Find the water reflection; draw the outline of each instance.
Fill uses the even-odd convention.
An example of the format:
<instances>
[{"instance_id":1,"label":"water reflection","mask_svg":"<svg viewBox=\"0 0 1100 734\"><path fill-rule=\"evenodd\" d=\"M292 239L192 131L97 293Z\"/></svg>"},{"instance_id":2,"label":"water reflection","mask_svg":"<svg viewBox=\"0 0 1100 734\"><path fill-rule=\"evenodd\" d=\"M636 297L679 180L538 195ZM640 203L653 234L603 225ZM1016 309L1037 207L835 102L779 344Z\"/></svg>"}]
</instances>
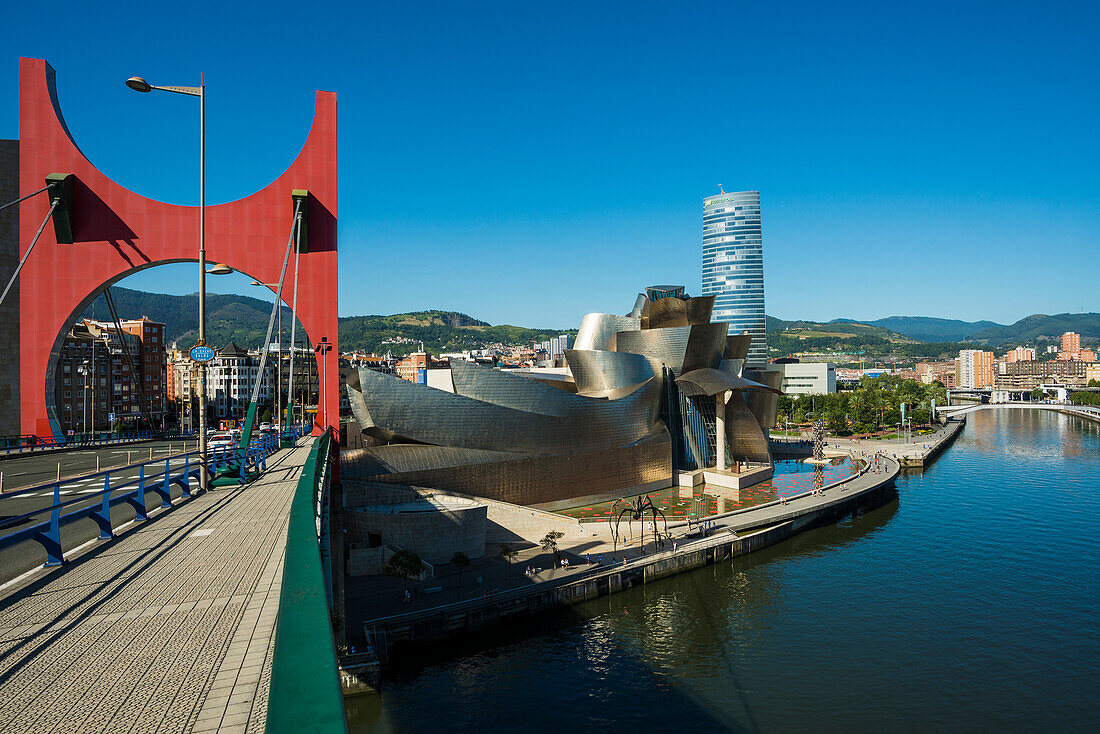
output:
<instances>
[{"instance_id":1,"label":"water reflection","mask_svg":"<svg viewBox=\"0 0 1100 734\"><path fill-rule=\"evenodd\" d=\"M1091 691L1100 685L1100 618L1093 593L1100 555L1094 532L1100 519L1100 431L1060 414L1004 410L976 412L954 445L922 473L898 479L901 500L745 557L653 583L505 629L452 659L413 657L387 681L383 694L349 705L353 731L417 732L460 728L489 733L558 726L573 732L681 730L724 731L1092 730L1100 711ZM703 495L675 493L679 501L703 502ZM812 484L816 473L809 469L801 476ZM743 502L743 496L716 499Z\"/></svg>"}]
</instances>

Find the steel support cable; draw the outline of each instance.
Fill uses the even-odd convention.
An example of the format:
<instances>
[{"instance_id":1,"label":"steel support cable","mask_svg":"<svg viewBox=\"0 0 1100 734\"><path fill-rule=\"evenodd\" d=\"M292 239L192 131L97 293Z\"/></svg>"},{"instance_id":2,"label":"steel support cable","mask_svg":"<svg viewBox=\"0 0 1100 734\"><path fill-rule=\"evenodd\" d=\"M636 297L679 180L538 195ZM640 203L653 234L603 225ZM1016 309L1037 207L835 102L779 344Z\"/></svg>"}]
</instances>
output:
<instances>
[{"instance_id":1,"label":"steel support cable","mask_svg":"<svg viewBox=\"0 0 1100 734\"><path fill-rule=\"evenodd\" d=\"M26 195L6 204L0 205L0 210L7 208L46 191L53 185L52 183L41 189Z\"/></svg>"},{"instance_id":2,"label":"steel support cable","mask_svg":"<svg viewBox=\"0 0 1100 734\"><path fill-rule=\"evenodd\" d=\"M47 223L50 219L55 209L60 202L60 199L55 199L52 203L48 212L44 220L38 229L32 242L23 256L8 282L0 298L0 306L2 306L9 292L25 264L42 233Z\"/></svg>"},{"instance_id":3,"label":"steel support cable","mask_svg":"<svg viewBox=\"0 0 1100 734\"><path fill-rule=\"evenodd\" d=\"M296 312L297 306L299 267L300 259L300 244L298 240L300 236L300 216L296 222L295 241L299 246L295 248L295 257L294 280L292 303L292 322L290 343L291 353L289 370L290 370L287 395L289 408L293 411L293 393L295 350L295 332L297 320ZM293 412L290 417L293 421Z\"/></svg>"},{"instance_id":4,"label":"steel support cable","mask_svg":"<svg viewBox=\"0 0 1100 734\"><path fill-rule=\"evenodd\" d=\"M297 200L295 204L294 220L285 253L275 297L275 303L270 315L265 339L258 370L258 376L254 386L250 402L254 404L258 402L261 383L263 378L270 347L272 333L278 310L282 307L281 296L290 253L300 231L301 213L301 200Z\"/></svg>"},{"instance_id":5,"label":"steel support cable","mask_svg":"<svg viewBox=\"0 0 1100 734\"><path fill-rule=\"evenodd\" d=\"M130 370L132 380L136 383L139 402L139 411L149 424L150 429L154 428L153 423L146 407L145 397L141 378L145 375L139 375L135 368L129 345L126 339L127 333L123 331L119 317L109 287L104 292L105 300L119 335Z\"/></svg>"}]
</instances>

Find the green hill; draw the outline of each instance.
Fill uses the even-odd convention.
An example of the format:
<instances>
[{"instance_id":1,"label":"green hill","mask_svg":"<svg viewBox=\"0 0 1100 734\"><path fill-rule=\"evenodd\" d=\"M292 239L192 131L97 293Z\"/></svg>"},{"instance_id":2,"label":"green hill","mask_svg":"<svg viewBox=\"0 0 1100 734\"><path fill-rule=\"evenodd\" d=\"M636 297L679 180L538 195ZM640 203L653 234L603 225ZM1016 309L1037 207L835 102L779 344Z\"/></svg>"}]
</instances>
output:
<instances>
[{"instance_id":1,"label":"green hill","mask_svg":"<svg viewBox=\"0 0 1100 734\"><path fill-rule=\"evenodd\" d=\"M1036 314L1023 318L1011 325L988 328L974 334L972 338L993 345L1001 345L1010 342L1018 342L1033 341L1039 338L1057 340L1062 333L1070 331L1079 333L1083 340L1092 340L1100 338L1100 313L1064 313L1055 315Z\"/></svg>"},{"instance_id":2,"label":"green hill","mask_svg":"<svg viewBox=\"0 0 1100 734\"><path fill-rule=\"evenodd\" d=\"M507 325L494 326L461 313L433 310L402 314L346 317L339 319L340 349L382 352L390 351L400 356L419 348L420 341L432 353L470 349L487 344L523 345L547 339L576 330L536 329ZM219 294L207 294L207 338L216 348L232 341L244 347L256 347L262 345L271 309L270 302L246 296ZM197 336L197 294L179 296L147 293L115 286L111 290L120 318L131 319L144 316L166 325L166 341L176 341L182 349L193 344ZM110 318L104 297L100 297L84 312L84 316L106 321ZM283 308L283 327L288 339L291 317L290 308Z\"/></svg>"},{"instance_id":3,"label":"green hill","mask_svg":"<svg viewBox=\"0 0 1100 734\"><path fill-rule=\"evenodd\" d=\"M878 326L923 342L957 342L967 340L980 331L1004 326L993 321L981 321L969 322L960 320L915 316L893 316L884 318L859 322L874 326ZM856 323L851 319L835 319L828 323Z\"/></svg>"}]
</instances>

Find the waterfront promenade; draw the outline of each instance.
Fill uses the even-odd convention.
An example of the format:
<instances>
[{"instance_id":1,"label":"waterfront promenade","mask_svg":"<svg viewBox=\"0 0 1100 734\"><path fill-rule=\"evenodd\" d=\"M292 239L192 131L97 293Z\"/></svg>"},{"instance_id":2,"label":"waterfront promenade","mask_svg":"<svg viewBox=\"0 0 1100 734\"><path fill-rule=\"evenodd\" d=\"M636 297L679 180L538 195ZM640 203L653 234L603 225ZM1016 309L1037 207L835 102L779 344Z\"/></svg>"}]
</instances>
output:
<instances>
[{"instance_id":1,"label":"waterfront promenade","mask_svg":"<svg viewBox=\"0 0 1100 734\"><path fill-rule=\"evenodd\" d=\"M933 433L917 436L911 441L892 439L875 440L867 439L852 439L837 437L828 438L825 449L826 455L835 456L849 455L866 458L879 454L895 459L904 467L921 467L934 458L955 439L965 425L965 420L954 419L948 422Z\"/></svg>"},{"instance_id":2,"label":"waterfront promenade","mask_svg":"<svg viewBox=\"0 0 1100 734\"><path fill-rule=\"evenodd\" d=\"M46 570L6 586L0 592L0 732L132 731L137 732L250 732L264 729L289 506L309 450L308 440L269 459L266 473L248 486L220 489L196 497L122 532L114 542L96 544L61 568Z\"/></svg>"},{"instance_id":3,"label":"waterfront promenade","mask_svg":"<svg viewBox=\"0 0 1100 734\"><path fill-rule=\"evenodd\" d=\"M588 537L562 540L558 545L573 564L569 570L547 567L534 577L525 576L525 567L539 560L548 561L553 557L538 550L523 554L512 563L490 558L464 574L469 578L480 574L485 585L480 587L464 586L453 579L424 581L424 587L442 587L407 603L402 600L400 580L371 578L373 594L355 597L349 592L349 618L359 618L380 647L401 641L423 642L453 633L498 624L504 617L582 601L729 557L742 555L781 541L811 527L847 513L893 482L900 470L899 462L885 457L878 465L846 480L781 501L745 508L707 518L707 532L695 523L670 523L669 530L676 547L655 551L651 542L644 548L611 544L609 523L582 523ZM583 563L585 557L594 559L602 554L608 563ZM357 629L349 629L349 641L359 638Z\"/></svg>"}]
</instances>

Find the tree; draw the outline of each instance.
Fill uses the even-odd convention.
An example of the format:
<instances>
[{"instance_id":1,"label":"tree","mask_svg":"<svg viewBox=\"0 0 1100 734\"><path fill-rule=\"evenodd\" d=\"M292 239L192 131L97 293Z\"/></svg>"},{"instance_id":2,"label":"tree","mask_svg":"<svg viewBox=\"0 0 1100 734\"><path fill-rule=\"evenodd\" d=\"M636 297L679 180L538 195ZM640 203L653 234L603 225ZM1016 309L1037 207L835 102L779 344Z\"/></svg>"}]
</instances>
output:
<instances>
[{"instance_id":1,"label":"tree","mask_svg":"<svg viewBox=\"0 0 1100 734\"><path fill-rule=\"evenodd\" d=\"M469 566L471 562L469 558L463 553L459 551L453 555L450 561L457 568L459 575L459 585L462 585L462 577L463 569Z\"/></svg>"},{"instance_id":2,"label":"tree","mask_svg":"<svg viewBox=\"0 0 1100 734\"><path fill-rule=\"evenodd\" d=\"M407 591L407 581L410 576L417 576L422 572L424 567L421 559L416 553L406 550L399 550L391 557L384 570L385 575L396 576L403 579L404 587Z\"/></svg>"},{"instance_id":3,"label":"tree","mask_svg":"<svg viewBox=\"0 0 1100 734\"><path fill-rule=\"evenodd\" d=\"M560 552L557 546L557 540L564 537L564 533L559 531L550 531L541 539L540 543L544 550L553 553L556 561L560 558Z\"/></svg>"},{"instance_id":4,"label":"tree","mask_svg":"<svg viewBox=\"0 0 1100 734\"><path fill-rule=\"evenodd\" d=\"M517 550L512 549L510 545L506 544L502 544L500 551L500 556L506 559L510 563L518 554Z\"/></svg>"},{"instance_id":5,"label":"tree","mask_svg":"<svg viewBox=\"0 0 1100 734\"><path fill-rule=\"evenodd\" d=\"M272 419L273 414L270 406L263 408L260 420L261 423L270 423Z\"/></svg>"},{"instance_id":6,"label":"tree","mask_svg":"<svg viewBox=\"0 0 1100 734\"><path fill-rule=\"evenodd\" d=\"M1100 389L1100 380L1094 379L1090 379L1086 386L1091 388L1095 387Z\"/></svg>"},{"instance_id":7,"label":"tree","mask_svg":"<svg viewBox=\"0 0 1100 734\"><path fill-rule=\"evenodd\" d=\"M1036 387L1031 394L1032 399L1038 401L1045 399L1045 394L1040 388Z\"/></svg>"},{"instance_id":8,"label":"tree","mask_svg":"<svg viewBox=\"0 0 1100 734\"><path fill-rule=\"evenodd\" d=\"M1079 405L1100 406L1100 393L1096 393L1084 391L1071 393L1070 399L1074 404Z\"/></svg>"},{"instance_id":9,"label":"tree","mask_svg":"<svg viewBox=\"0 0 1100 734\"><path fill-rule=\"evenodd\" d=\"M846 416L841 412L830 408L825 414L825 418L828 428L836 434L846 431L848 427Z\"/></svg>"}]
</instances>

